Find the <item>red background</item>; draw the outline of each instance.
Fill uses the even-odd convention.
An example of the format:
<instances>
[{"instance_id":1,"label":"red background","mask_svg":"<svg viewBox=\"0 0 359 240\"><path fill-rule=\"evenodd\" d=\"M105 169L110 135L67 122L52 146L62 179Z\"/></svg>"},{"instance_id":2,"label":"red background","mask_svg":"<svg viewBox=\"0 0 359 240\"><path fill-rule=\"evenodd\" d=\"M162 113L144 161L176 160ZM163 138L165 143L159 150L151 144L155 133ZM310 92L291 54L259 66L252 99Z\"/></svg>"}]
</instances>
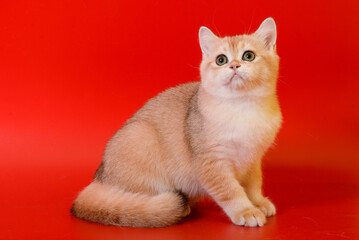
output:
<instances>
[{"instance_id":1,"label":"red background","mask_svg":"<svg viewBox=\"0 0 359 240\"><path fill-rule=\"evenodd\" d=\"M0 239L63 239L152 238L261 239L273 237L280 239L328 239L345 238L358 239L359 215L358 165L359 155L359 60L359 2L355 0L341 1L263 1L163 1L46 1L1 1L0 6L0 137L1 198ZM278 206L278 214L263 228L244 228L233 225L216 205L207 201L200 204L193 214L177 226L163 229L134 229L103 226L78 220L69 214L71 203L78 192L89 183L100 161L107 139L147 100L166 88L190 81L199 80L199 65L201 57L197 34L200 26L205 25L221 36L238 34L255 31L263 20L270 16L276 20L278 31L277 47L281 62L278 90L284 117L284 123L275 146L264 159L265 190Z\"/></svg>"}]
</instances>

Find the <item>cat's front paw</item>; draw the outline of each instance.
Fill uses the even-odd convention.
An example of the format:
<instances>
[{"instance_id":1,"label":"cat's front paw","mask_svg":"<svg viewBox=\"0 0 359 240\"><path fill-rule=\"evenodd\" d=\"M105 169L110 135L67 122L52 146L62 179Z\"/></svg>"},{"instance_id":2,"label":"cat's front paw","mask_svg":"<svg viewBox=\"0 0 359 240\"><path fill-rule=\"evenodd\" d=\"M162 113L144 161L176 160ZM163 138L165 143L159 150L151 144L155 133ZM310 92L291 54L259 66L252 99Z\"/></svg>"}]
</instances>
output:
<instances>
[{"instance_id":1,"label":"cat's front paw","mask_svg":"<svg viewBox=\"0 0 359 240\"><path fill-rule=\"evenodd\" d=\"M257 206L264 214L264 215L268 217L273 216L276 214L276 209L274 205L268 198L264 198Z\"/></svg>"},{"instance_id":2,"label":"cat's front paw","mask_svg":"<svg viewBox=\"0 0 359 240\"><path fill-rule=\"evenodd\" d=\"M255 227L259 226L262 227L266 222L266 218L262 211L257 208L253 207L249 207L251 208L247 208L242 211L237 213L232 219L232 222L237 225L245 226L250 227Z\"/></svg>"}]
</instances>

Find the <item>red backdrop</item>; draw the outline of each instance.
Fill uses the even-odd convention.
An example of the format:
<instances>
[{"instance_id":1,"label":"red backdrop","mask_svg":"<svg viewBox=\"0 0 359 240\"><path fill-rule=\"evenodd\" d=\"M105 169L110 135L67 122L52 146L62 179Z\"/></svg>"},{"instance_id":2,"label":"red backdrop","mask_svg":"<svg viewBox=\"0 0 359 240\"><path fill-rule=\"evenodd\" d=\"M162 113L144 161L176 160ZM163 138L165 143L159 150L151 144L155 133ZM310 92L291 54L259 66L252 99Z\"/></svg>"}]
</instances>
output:
<instances>
[{"instance_id":1,"label":"red backdrop","mask_svg":"<svg viewBox=\"0 0 359 240\"><path fill-rule=\"evenodd\" d=\"M7 196L3 205L6 215L7 230L0 233L7 237L29 233L20 227L15 231L19 218L31 222L35 215L28 208L32 204L46 205L49 209L38 222L54 219L63 213L56 208L56 203L67 209L76 193L89 182L100 161L105 144L114 132L147 100L166 88L190 81L199 80L199 65L201 57L197 34L200 26L205 25L221 36L254 32L265 18L271 16L277 21L278 35L277 47L281 60L278 90L284 117L284 123L275 146L266 157L264 166L274 170L267 174L280 179L283 169L310 169L319 181L326 176L325 181L358 185L359 135L359 43L359 1L316 1L310 0L294 1L165 1L44 1L4 1L0 3L0 164L2 171L1 197ZM75 220L65 215L62 224L72 228ZM46 229L48 224L41 222L41 229Z\"/></svg>"}]
</instances>

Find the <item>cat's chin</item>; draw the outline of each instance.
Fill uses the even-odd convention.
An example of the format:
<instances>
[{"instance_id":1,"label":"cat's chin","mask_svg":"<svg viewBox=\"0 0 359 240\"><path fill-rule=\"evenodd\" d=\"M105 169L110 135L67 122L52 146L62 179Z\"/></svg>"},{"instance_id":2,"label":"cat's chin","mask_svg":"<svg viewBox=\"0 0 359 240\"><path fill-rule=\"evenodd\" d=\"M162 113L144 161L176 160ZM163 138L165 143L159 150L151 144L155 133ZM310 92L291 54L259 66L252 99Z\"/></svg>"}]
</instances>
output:
<instances>
[{"instance_id":1,"label":"cat's chin","mask_svg":"<svg viewBox=\"0 0 359 240\"><path fill-rule=\"evenodd\" d=\"M231 79L231 82L244 81L245 81L245 78L243 76L235 74Z\"/></svg>"},{"instance_id":2,"label":"cat's chin","mask_svg":"<svg viewBox=\"0 0 359 240\"><path fill-rule=\"evenodd\" d=\"M245 83L248 79L248 77L246 73L241 72L237 72L235 73L230 77L228 83L226 84L231 85L244 85Z\"/></svg>"},{"instance_id":3,"label":"cat's chin","mask_svg":"<svg viewBox=\"0 0 359 240\"><path fill-rule=\"evenodd\" d=\"M243 88L248 80L247 77L243 74L234 74L233 76L229 78L228 82L226 83L227 87L231 88L232 89L239 89Z\"/></svg>"}]
</instances>

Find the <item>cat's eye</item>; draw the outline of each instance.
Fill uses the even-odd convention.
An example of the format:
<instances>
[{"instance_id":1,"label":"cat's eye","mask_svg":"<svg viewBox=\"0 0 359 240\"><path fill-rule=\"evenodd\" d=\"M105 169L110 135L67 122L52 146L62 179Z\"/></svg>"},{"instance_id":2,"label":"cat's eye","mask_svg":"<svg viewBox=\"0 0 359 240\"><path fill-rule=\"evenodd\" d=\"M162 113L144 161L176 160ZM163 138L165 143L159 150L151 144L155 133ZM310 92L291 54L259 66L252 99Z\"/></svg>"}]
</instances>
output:
<instances>
[{"instance_id":1,"label":"cat's eye","mask_svg":"<svg viewBox=\"0 0 359 240\"><path fill-rule=\"evenodd\" d=\"M253 61L255 58L255 53L251 51L248 51L244 52L244 53L242 57L242 60L247 61Z\"/></svg>"},{"instance_id":2,"label":"cat's eye","mask_svg":"<svg viewBox=\"0 0 359 240\"><path fill-rule=\"evenodd\" d=\"M218 56L217 55L216 64L220 66L221 66L227 63L228 62L228 58L224 55L222 54Z\"/></svg>"}]
</instances>

